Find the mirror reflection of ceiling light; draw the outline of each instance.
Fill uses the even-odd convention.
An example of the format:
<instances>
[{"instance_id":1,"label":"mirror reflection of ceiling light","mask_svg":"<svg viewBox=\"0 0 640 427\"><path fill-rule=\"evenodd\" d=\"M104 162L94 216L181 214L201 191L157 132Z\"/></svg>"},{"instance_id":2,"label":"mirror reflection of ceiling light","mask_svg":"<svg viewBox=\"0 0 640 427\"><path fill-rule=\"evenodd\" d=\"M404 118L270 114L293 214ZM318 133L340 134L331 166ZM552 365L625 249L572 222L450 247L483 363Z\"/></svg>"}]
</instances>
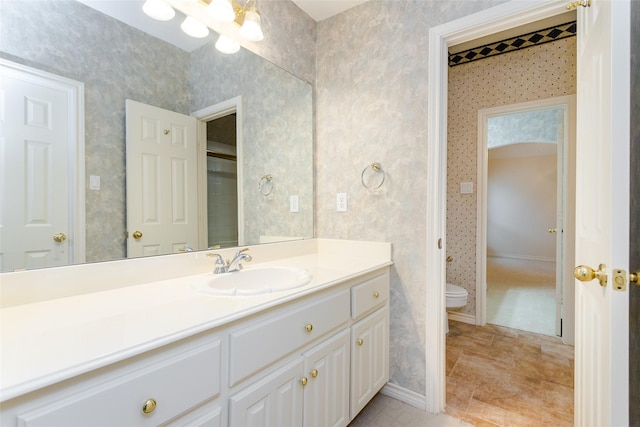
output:
<instances>
[{"instance_id":1,"label":"mirror reflection of ceiling light","mask_svg":"<svg viewBox=\"0 0 640 427\"><path fill-rule=\"evenodd\" d=\"M261 28L261 18L256 5L256 0L191 0L206 7L206 12L215 20L219 22L234 22L239 29L238 34L247 40L254 41L260 41L265 38ZM146 0L143 6L143 12L155 20L170 21L175 15L175 9L164 0ZM203 38L209 36L209 27L194 14L186 13L186 17L180 28L188 35L195 38ZM236 53L241 46L229 36L221 35L215 45L216 49L224 53ZM177 8L184 12L182 7Z\"/></svg>"},{"instance_id":2,"label":"mirror reflection of ceiling light","mask_svg":"<svg viewBox=\"0 0 640 427\"><path fill-rule=\"evenodd\" d=\"M154 19L162 21L166 21L171 20L175 16L175 12L173 8L163 0L146 0L143 5L143 9L144 13Z\"/></svg>"},{"instance_id":3,"label":"mirror reflection of ceiling light","mask_svg":"<svg viewBox=\"0 0 640 427\"><path fill-rule=\"evenodd\" d=\"M239 44L225 35L221 34L216 42L215 46L218 51L228 54L232 54L238 52L240 48Z\"/></svg>"}]
</instances>

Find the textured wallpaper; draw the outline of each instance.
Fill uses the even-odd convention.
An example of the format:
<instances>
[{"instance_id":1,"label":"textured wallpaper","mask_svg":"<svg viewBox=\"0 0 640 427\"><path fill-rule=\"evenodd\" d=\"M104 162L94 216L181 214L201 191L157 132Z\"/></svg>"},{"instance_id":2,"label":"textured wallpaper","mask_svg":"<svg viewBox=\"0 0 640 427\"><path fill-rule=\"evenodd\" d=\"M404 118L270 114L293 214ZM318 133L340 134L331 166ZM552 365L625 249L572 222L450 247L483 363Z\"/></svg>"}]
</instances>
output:
<instances>
[{"instance_id":1,"label":"textured wallpaper","mask_svg":"<svg viewBox=\"0 0 640 427\"><path fill-rule=\"evenodd\" d=\"M459 187L460 182L476 182L478 110L493 107L566 95L576 94L576 37L565 39L449 68L449 85L447 187L447 255L452 256L454 261L447 265L447 281L462 286L469 291L468 305L460 310L463 314L476 315L476 229L477 205L476 194L460 194Z\"/></svg>"},{"instance_id":2,"label":"textured wallpaper","mask_svg":"<svg viewBox=\"0 0 640 427\"><path fill-rule=\"evenodd\" d=\"M427 56L429 28L499 3L495 1L376 1L365 3L334 17L318 23L318 37L316 79L317 144L316 153L316 202L317 232L319 237L392 242L393 246L390 343L392 349L390 368L391 382L421 394L425 394L425 300L426 286L435 285L426 283L427 261L424 256L426 245L426 182L428 61ZM378 191L369 191L360 184L360 174L371 162L380 162L386 174L386 181ZM336 195L339 191L348 193L348 212L336 212Z\"/></svg>"}]
</instances>

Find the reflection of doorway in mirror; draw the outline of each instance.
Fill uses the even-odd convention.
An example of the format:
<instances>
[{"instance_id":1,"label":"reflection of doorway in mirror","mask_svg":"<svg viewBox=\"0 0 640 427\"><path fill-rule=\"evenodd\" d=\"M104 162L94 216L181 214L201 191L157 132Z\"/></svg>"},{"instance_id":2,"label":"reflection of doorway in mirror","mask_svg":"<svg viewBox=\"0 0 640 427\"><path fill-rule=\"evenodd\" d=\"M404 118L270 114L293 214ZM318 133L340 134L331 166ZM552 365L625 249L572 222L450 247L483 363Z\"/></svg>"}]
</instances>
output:
<instances>
[{"instance_id":1,"label":"reflection of doorway in mirror","mask_svg":"<svg viewBox=\"0 0 640 427\"><path fill-rule=\"evenodd\" d=\"M61 266L84 261L84 187L82 178L84 174L83 83L0 59L0 92L2 101L0 119L0 168L2 172L0 183L0 271L6 271Z\"/></svg>"},{"instance_id":2,"label":"reflection of doorway in mirror","mask_svg":"<svg viewBox=\"0 0 640 427\"><path fill-rule=\"evenodd\" d=\"M237 161L237 114L233 113L210 120L206 122L207 158L207 215L208 247L231 247L238 246L238 195L237 188L238 184Z\"/></svg>"}]
</instances>

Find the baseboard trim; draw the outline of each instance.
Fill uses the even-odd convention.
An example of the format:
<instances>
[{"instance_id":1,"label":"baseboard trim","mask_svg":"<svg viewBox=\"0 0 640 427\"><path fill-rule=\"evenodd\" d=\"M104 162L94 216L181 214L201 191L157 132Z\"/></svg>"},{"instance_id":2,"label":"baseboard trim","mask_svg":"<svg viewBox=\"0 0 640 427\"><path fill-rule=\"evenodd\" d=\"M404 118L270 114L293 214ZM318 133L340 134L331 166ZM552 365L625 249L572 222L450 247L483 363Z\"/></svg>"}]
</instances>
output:
<instances>
[{"instance_id":1,"label":"baseboard trim","mask_svg":"<svg viewBox=\"0 0 640 427\"><path fill-rule=\"evenodd\" d=\"M513 259L531 261L554 262L556 262L556 258L524 255L511 254L499 253L490 253L492 254L487 254L487 258L500 258Z\"/></svg>"},{"instance_id":2,"label":"baseboard trim","mask_svg":"<svg viewBox=\"0 0 640 427\"><path fill-rule=\"evenodd\" d=\"M396 399L422 410L426 410L426 396L416 392L407 389L392 383L388 383L381 389L380 393L385 395Z\"/></svg>"},{"instance_id":3,"label":"baseboard trim","mask_svg":"<svg viewBox=\"0 0 640 427\"><path fill-rule=\"evenodd\" d=\"M476 324L476 316L474 315L456 312L454 311L450 311L452 312L448 312L448 318L451 320L463 322L463 323Z\"/></svg>"}]
</instances>

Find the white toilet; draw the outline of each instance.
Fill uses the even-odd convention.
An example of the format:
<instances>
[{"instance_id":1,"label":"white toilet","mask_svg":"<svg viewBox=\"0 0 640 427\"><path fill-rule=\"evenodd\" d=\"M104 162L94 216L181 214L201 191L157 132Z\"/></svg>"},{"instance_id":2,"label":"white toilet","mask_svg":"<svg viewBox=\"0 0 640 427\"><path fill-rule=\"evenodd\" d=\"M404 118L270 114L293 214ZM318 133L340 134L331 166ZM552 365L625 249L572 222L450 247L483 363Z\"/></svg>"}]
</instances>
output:
<instances>
[{"instance_id":1,"label":"white toilet","mask_svg":"<svg viewBox=\"0 0 640 427\"><path fill-rule=\"evenodd\" d=\"M446 283L446 298L447 320L447 333L449 332L448 313L448 309L460 308L465 306L467 302L468 292L467 290L457 285Z\"/></svg>"}]
</instances>

